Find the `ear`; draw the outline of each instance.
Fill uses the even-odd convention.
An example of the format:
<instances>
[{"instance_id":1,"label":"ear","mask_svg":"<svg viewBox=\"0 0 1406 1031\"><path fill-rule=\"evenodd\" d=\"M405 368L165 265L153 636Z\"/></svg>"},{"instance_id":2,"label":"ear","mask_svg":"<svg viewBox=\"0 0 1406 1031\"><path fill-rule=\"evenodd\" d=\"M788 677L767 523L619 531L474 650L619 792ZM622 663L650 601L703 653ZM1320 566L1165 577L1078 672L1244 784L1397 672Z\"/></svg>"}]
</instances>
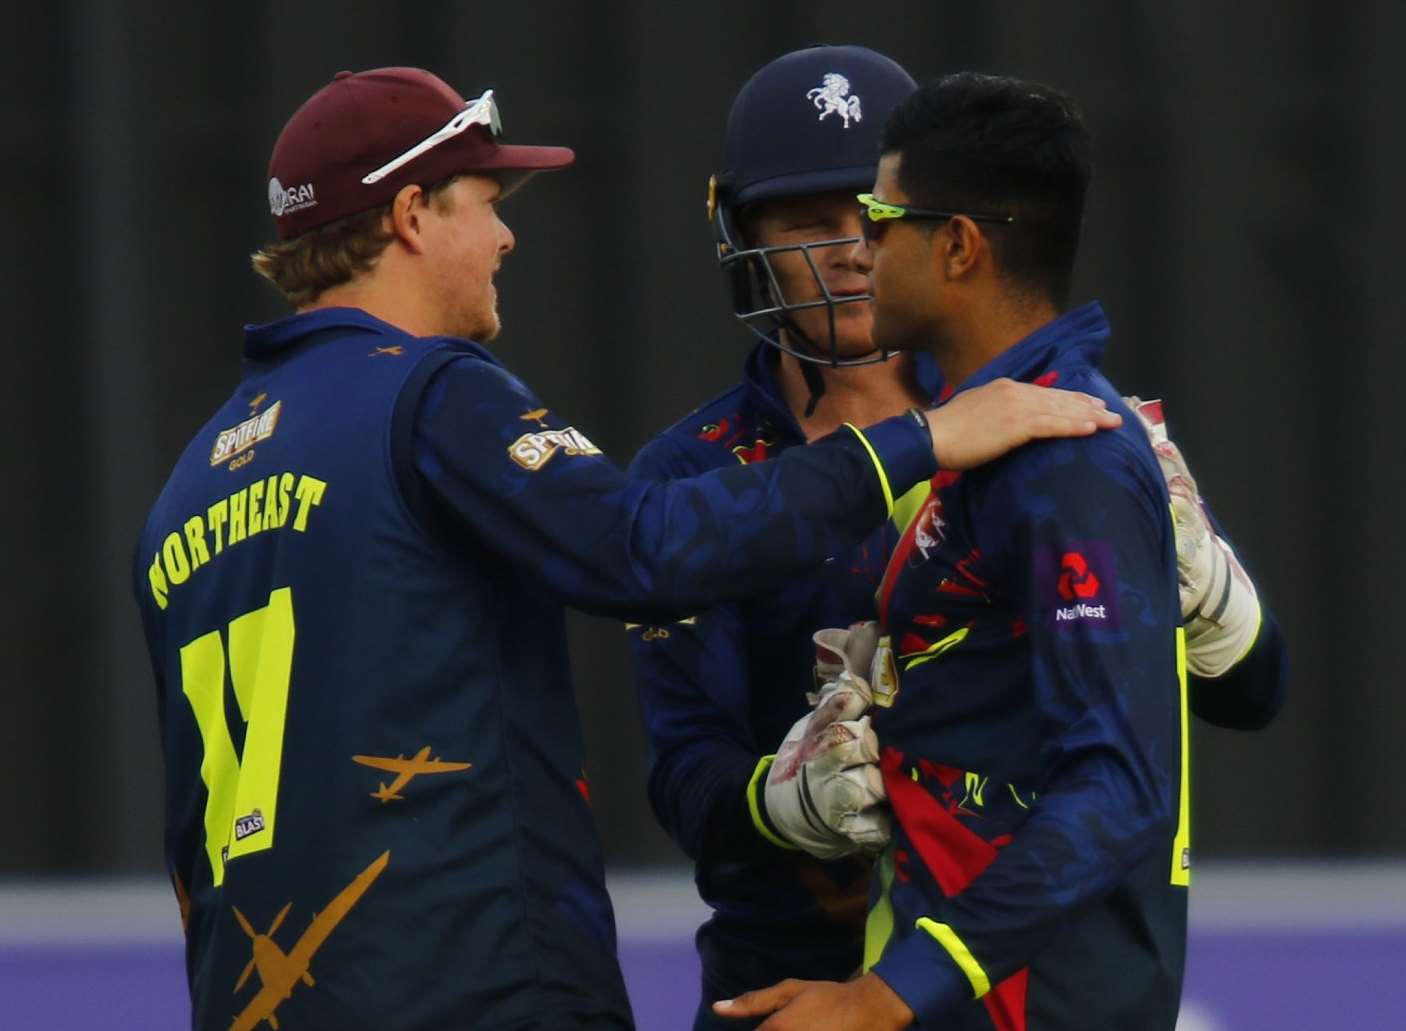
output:
<instances>
[{"instance_id":1,"label":"ear","mask_svg":"<svg viewBox=\"0 0 1406 1031\"><path fill-rule=\"evenodd\" d=\"M402 188L396 195L392 202L384 223L386 229L404 246L412 253L418 254L424 251L424 217L426 210L426 199L422 186L411 184Z\"/></svg>"},{"instance_id":2,"label":"ear","mask_svg":"<svg viewBox=\"0 0 1406 1031\"><path fill-rule=\"evenodd\" d=\"M949 279L959 279L970 275L983 259L988 250L987 240L975 223L965 215L956 215L945 223L933 236L942 273Z\"/></svg>"}]
</instances>

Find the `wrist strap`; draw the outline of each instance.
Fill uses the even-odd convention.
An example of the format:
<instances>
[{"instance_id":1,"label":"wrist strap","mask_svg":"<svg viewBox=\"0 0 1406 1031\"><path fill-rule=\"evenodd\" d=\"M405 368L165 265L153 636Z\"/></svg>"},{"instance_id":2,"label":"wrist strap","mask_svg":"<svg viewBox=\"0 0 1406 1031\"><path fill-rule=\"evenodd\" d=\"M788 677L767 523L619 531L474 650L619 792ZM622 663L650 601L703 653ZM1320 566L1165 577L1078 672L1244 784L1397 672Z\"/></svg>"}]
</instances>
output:
<instances>
[{"instance_id":1,"label":"wrist strap","mask_svg":"<svg viewBox=\"0 0 1406 1031\"><path fill-rule=\"evenodd\" d=\"M763 838L780 848L799 851L798 847L785 840L771 825L766 816L764 801L758 798L758 784L764 784L768 772L776 757L772 754L761 757L747 785L746 798L749 811L754 827Z\"/></svg>"},{"instance_id":2,"label":"wrist strap","mask_svg":"<svg viewBox=\"0 0 1406 1031\"><path fill-rule=\"evenodd\" d=\"M931 428L924 412L916 407L908 407L904 414L915 421L922 429L930 445L932 444Z\"/></svg>"},{"instance_id":3,"label":"wrist strap","mask_svg":"<svg viewBox=\"0 0 1406 1031\"><path fill-rule=\"evenodd\" d=\"M909 407L904 414L915 421L921 428L926 439L929 449L935 451L935 446L932 435L932 430L924 412L916 407ZM937 464L941 467L940 457Z\"/></svg>"}]
</instances>

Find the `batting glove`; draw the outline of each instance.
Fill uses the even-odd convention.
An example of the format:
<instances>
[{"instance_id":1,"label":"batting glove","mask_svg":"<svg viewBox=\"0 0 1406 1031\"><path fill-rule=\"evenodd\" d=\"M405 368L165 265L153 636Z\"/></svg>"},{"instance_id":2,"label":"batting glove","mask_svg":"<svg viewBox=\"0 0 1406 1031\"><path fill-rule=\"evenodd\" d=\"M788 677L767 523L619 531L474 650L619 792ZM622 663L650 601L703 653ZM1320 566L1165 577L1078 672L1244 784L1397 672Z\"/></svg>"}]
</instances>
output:
<instances>
[{"instance_id":1,"label":"batting glove","mask_svg":"<svg viewBox=\"0 0 1406 1031\"><path fill-rule=\"evenodd\" d=\"M1217 677L1229 670L1252 646L1259 629L1261 614L1256 589L1228 544L1215 533L1183 455L1167 434L1161 402L1132 397L1123 399L1144 424L1168 487L1175 530L1180 601L1186 636L1188 671L1202 677Z\"/></svg>"},{"instance_id":2,"label":"batting glove","mask_svg":"<svg viewBox=\"0 0 1406 1031\"><path fill-rule=\"evenodd\" d=\"M812 707L817 706L818 692L845 672L865 679L872 692L871 703L889 706L897 689L897 676L891 646L886 636L881 637L878 624L874 620L852 624L848 629L822 629L813 635L816 652L814 673L817 691L806 695Z\"/></svg>"},{"instance_id":3,"label":"batting glove","mask_svg":"<svg viewBox=\"0 0 1406 1031\"><path fill-rule=\"evenodd\" d=\"M811 696L812 711L795 722L773 757L762 758L747 794L756 826L774 844L803 850L820 859L836 859L857 851L880 851L890 838L889 814L884 811L883 775L879 771L879 740L864 713L874 700L868 683L845 666L856 660L870 661L878 634L843 637L847 630L837 630L827 639L835 651L820 642L826 632L816 633L818 664L836 675ZM764 773L766 779L759 806L755 784Z\"/></svg>"}]
</instances>

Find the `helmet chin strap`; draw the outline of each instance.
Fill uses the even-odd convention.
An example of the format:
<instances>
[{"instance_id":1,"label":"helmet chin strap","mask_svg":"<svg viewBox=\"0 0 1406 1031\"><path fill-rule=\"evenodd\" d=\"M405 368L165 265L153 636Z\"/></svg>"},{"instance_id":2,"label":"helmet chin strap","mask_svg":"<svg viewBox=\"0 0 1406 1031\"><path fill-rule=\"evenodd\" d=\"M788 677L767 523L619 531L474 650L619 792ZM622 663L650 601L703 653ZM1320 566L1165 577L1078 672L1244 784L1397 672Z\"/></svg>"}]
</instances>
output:
<instances>
[{"instance_id":1,"label":"helmet chin strap","mask_svg":"<svg viewBox=\"0 0 1406 1031\"><path fill-rule=\"evenodd\" d=\"M820 371L820 360L808 361L798 357L797 361L809 394L802 418L809 418L813 415L818 404L826 391L826 382ZM780 320L782 324L780 330L792 338L798 346L818 355L821 351L796 324L790 317L786 316Z\"/></svg>"},{"instance_id":2,"label":"helmet chin strap","mask_svg":"<svg viewBox=\"0 0 1406 1031\"><path fill-rule=\"evenodd\" d=\"M826 389L825 381L816 364L811 362L802 362L802 374L809 391L809 397L804 412L804 418L810 418L813 414Z\"/></svg>"},{"instance_id":3,"label":"helmet chin strap","mask_svg":"<svg viewBox=\"0 0 1406 1031\"><path fill-rule=\"evenodd\" d=\"M821 371L822 364L833 368L844 368L848 366L834 364L833 357L838 354L832 346L831 359L819 358L808 360L788 351L782 351L796 358L809 393L808 400L802 418L810 418L826 391L826 383ZM778 318L778 330L786 332L789 338L793 338L798 347L818 356L824 352L796 324L788 315ZM888 361L889 352L880 352L884 356L879 360ZM834 331L832 326L832 343L834 339Z\"/></svg>"}]
</instances>

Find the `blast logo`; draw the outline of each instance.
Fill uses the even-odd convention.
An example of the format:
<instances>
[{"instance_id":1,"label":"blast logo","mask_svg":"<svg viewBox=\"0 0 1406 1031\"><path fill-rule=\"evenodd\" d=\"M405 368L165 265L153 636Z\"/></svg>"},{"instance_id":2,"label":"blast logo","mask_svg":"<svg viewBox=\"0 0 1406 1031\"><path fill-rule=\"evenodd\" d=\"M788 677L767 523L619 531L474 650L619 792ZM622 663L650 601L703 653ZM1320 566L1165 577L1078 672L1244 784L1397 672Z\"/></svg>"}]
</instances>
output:
<instances>
[{"instance_id":1,"label":"blast logo","mask_svg":"<svg viewBox=\"0 0 1406 1031\"><path fill-rule=\"evenodd\" d=\"M248 815L237 819L235 823L234 834L236 842L265 829L265 819L260 809L256 808Z\"/></svg>"}]
</instances>

